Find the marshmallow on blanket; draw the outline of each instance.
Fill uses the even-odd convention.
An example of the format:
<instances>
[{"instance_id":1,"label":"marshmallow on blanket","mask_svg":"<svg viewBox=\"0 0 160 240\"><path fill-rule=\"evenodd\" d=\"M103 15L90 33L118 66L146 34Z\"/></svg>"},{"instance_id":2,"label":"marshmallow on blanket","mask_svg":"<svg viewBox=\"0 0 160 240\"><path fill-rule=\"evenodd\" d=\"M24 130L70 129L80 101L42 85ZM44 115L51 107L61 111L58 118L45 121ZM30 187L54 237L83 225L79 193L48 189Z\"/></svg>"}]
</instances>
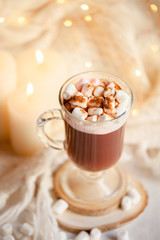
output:
<instances>
[{"instance_id":1,"label":"marshmallow on blanket","mask_svg":"<svg viewBox=\"0 0 160 240\"><path fill-rule=\"evenodd\" d=\"M93 228L90 233L91 240L100 240L101 239L101 235L102 235L100 230L97 228Z\"/></svg>"},{"instance_id":2,"label":"marshmallow on blanket","mask_svg":"<svg viewBox=\"0 0 160 240\"><path fill-rule=\"evenodd\" d=\"M57 200L53 206L53 209L54 213L58 215L58 214L62 214L69 206L67 202L65 200L61 199Z\"/></svg>"},{"instance_id":3,"label":"marshmallow on blanket","mask_svg":"<svg viewBox=\"0 0 160 240\"><path fill-rule=\"evenodd\" d=\"M128 196L124 196L121 201L121 208L124 210L130 210L132 206L132 199Z\"/></svg>"},{"instance_id":4,"label":"marshmallow on blanket","mask_svg":"<svg viewBox=\"0 0 160 240\"><path fill-rule=\"evenodd\" d=\"M128 190L128 196L132 199L132 203L135 204L136 204L140 201L141 197L139 193L136 188L131 188L133 189Z\"/></svg>"},{"instance_id":5,"label":"marshmallow on blanket","mask_svg":"<svg viewBox=\"0 0 160 240\"><path fill-rule=\"evenodd\" d=\"M90 237L88 233L84 231L81 231L76 237L74 240L90 240Z\"/></svg>"}]
</instances>

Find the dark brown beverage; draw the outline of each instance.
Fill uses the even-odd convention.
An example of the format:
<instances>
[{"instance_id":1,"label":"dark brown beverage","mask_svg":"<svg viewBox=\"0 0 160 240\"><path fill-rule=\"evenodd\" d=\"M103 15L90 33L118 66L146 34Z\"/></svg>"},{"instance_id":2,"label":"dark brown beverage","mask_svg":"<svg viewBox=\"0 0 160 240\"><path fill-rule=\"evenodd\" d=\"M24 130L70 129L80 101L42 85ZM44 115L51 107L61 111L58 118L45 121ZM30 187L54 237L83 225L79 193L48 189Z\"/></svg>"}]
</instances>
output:
<instances>
[{"instance_id":1,"label":"dark brown beverage","mask_svg":"<svg viewBox=\"0 0 160 240\"><path fill-rule=\"evenodd\" d=\"M118 161L121 155L123 146L123 141L124 131L125 125L124 125L118 129L110 133L104 134L92 134L83 132L75 129L71 126L65 121L66 146L66 150L71 160L79 167L85 170L90 171L99 171L104 170L111 167L113 165Z\"/></svg>"}]
</instances>

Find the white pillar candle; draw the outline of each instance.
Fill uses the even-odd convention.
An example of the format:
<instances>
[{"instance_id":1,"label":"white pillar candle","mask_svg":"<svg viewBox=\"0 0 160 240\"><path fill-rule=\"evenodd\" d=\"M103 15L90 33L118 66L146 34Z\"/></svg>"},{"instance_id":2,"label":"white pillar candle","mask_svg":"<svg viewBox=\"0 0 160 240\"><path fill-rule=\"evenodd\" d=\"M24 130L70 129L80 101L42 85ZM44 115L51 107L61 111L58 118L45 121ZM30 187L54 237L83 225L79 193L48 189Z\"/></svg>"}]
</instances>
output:
<instances>
[{"instance_id":1,"label":"white pillar candle","mask_svg":"<svg viewBox=\"0 0 160 240\"><path fill-rule=\"evenodd\" d=\"M49 99L42 99L34 93L34 87L30 82L27 87L27 89L25 89L21 87L18 88L9 96L8 101L9 125L10 123L11 140L12 146L14 150L17 154L24 155L30 155L32 154L40 148L44 147L44 145L40 140L37 134L36 127L36 122L39 115L47 109Z\"/></svg>"},{"instance_id":2,"label":"white pillar candle","mask_svg":"<svg viewBox=\"0 0 160 240\"><path fill-rule=\"evenodd\" d=\"M0 51L0 141L7 140L9 135L8 122L7 103L7 98L10 93L15 89L17 83L16 68L16 64L14 59L9 53L4 51Z\"/></svg>"},{"instance_id":3,"label":"white pillar candle","mask_svg":"<svg viewBox=\"0 0 160 240\"><path fill-rule=\"evenodd\" d=\"M58 53L52 50L38 50L28 49L20 54L17 58L17 67L18 81L19 85L27 85L31 81L34 85L36 94L40 94L42 98L49 97L49 95L52 103L52 108L57 106L59 105L58 100L58 96L59 90L61 86L66 79L67 70L66 65L66 64L63 57ZM54 95L53 93L54 90Z\"/></svg>"}]
</instances>

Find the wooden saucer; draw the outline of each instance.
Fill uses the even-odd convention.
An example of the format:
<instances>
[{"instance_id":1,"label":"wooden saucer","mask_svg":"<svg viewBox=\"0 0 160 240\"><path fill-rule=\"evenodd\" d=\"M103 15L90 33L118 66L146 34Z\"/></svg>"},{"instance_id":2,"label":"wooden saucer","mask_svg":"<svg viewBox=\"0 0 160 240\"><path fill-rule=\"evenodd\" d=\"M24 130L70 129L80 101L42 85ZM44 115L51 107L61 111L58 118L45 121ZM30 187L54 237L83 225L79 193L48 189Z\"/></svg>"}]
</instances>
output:
<instances>
[{"instance_id":1,"label":"wooden saucer","mask_svg":"<svg viewBox=\"0 0 160 240\"><path fill-rule=\"evenodd\" d=\"M97 210L87 213L85 211L85 216L83 212L75 210L70 206L63 214L59 215L56 216L60 227L70 232L76 233L83 230L88 231L95 227L100 229L102 231L106 231L119 227L124 224L127 223L133 219L135 219L141 213L142 213L146 206L147 206L148 196L145 190L141 184L132 176L125 171L125 174L128 176L126 192L131 188L136 188L139 193L141 197L140 201L136 204L131 206L133 207L129 210L122 210L119 206L119 201L108 211L104 210L103 214L99 215L99 212L97 215ZM123 194L121 197L125 196Z\"/></svg>"},{"instance_id":2,"label":"wooden saucer","mask_svg":"<svg viewBox=\"0 0 160 240\"><path fill-rule=\"evenodd\" d=\"M86 215L103 215L107 212L111 211L119 206L122 197L126 194L128 178L126 171L121 167L117 164L116 166L109 169L103 174L103 181L99 181L95 182L94 180L90 181L81 174L83 174L71 161L67 161L62 165L61 165L54 175L54 188L56 195L60 198L64 199L69 205L71 210Z\"/></svg>"}]
</instances>

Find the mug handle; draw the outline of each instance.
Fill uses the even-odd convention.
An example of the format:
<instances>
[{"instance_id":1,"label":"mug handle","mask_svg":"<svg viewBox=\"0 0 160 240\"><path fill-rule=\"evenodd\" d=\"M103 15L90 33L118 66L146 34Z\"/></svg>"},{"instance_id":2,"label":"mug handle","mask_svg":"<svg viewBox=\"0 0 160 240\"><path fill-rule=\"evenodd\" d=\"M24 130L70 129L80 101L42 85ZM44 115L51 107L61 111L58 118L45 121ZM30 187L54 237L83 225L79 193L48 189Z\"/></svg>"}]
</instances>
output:
<instances>
[{"instance_id":1,"label":"mug handle","mask_svg":"<svg viewBox=\"0 0 160 240\"><path fill-rule=\"evenodd\" d=\"M48 136L45 130L45 125L49 122L55 120L63 120L63 117L60 109L51 109L53 110L49 110L41 114L37 120L37 129L38 135L43 142L48 146L59 150L63 150L64 148L64 141L60 140L55 140Z\"/></svg>"}]
</instances>

